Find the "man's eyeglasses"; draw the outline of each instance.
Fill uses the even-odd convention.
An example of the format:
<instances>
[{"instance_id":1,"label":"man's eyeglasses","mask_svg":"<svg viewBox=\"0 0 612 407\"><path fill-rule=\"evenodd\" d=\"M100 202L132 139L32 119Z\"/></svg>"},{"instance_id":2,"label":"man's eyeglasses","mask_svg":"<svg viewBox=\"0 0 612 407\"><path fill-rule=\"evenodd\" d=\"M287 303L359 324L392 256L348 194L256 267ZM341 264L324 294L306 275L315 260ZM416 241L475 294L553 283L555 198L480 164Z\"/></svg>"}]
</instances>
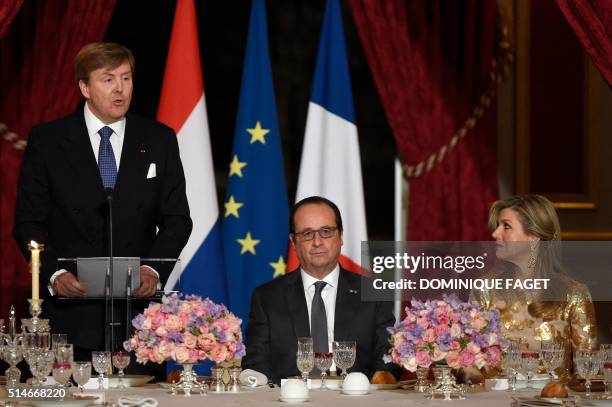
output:
<instances>
[{"instance_id":1,"label":"man's eyeglasses","mask_svg":"<svg viewBox=\"0 0 612 407\"><path fill-rule=\"evenodd\" d=\"M302 232L298 232L294 233L295 238L302 241L309 241L314 239L316 233L318 233L321 238L326 239L333 237L338 229L338 227L326 226L316 230L307 230Z\"/></svg>"}]
</instances>

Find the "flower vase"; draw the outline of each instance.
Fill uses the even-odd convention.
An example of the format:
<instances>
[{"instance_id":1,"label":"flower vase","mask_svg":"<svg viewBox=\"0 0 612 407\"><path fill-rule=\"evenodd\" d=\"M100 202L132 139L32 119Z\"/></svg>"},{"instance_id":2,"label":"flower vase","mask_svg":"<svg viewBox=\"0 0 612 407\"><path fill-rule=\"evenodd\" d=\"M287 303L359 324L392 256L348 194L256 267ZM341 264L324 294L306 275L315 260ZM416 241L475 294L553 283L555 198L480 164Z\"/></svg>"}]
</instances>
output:
<instances>
[{"instance_id":1,"label":"flower vase","mask_svg":"<svg viewBox=\"0 0 612 407\"><path fill-rule=\"evenodd\" d=\"M172 385L171 386L171 391L172 395L176 395L182 393L187 397L193 393L206 394L208 390L208 385L197 380L197 374L193 370L194 364L182 364L183 369L180 374L180 380Z\"/></svg>"},{"instance_id":2,"label":"flower vase","mask_svg":"<svg viewBox=\"0 0 612 407\"><path fill-rule=\"evenodd\" d=\"M434 384L430 387L427 397L431 399L442 399L446 400L461 399L465 399L465 388L456 384L455 379L451 371L452 369L448 366L443 365L439 366L434 366L432 370L434 375Z\"/></svg>"}]
</instances>

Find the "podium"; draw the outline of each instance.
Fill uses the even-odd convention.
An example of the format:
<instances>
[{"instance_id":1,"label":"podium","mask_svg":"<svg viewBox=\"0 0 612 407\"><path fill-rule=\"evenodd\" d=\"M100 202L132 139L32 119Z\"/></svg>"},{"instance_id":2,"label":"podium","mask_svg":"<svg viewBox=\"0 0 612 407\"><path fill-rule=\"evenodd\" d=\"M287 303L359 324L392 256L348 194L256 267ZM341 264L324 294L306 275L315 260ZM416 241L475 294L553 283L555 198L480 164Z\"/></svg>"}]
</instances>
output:
<instances>
[{"instance_id":1,"label":"podium","mask_svg":"<svg viewBox=\"0 0 612 407\"><path fill-rule=\"evenodd\" d=\"M140 285L140 266L147 266L153 269L160 275L180 276L181 266L180 259L170 258L112 257L112 263L109 257L92 257L80 258L58 258L58 270L66 270L74 273L87 290L87 298L79 297L78 300L105 301L105 350L110 351L115 349L116 330L121 328L122 323L116 314L115 301L121 301L125 306L125 318L123 322L126 338L130 337L132 309L133 301L140 300L159 301L163 295L174 291L164 291L162 287L158 287L155 295L151 297L134 297L133 293ZM60 300L70 301L76 299L69 297L59 297Z\"/></svg>"}]
</instances>

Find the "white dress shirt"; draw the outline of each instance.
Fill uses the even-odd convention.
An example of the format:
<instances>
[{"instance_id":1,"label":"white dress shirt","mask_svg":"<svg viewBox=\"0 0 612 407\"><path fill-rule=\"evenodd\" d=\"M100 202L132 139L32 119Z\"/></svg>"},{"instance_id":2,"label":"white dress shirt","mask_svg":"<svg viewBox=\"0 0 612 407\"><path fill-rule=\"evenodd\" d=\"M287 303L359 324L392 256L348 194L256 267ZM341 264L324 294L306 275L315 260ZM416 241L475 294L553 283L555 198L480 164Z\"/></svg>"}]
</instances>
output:
<instances>
[{"instance_id":1,"label":"white dress shirt","mask_svg":"<svg viewBox=\"0 0 612 407\"><path fill-rule=\"evenodd\" d=\"M330 273L321 280L315 278L308 274L302 269L300 269L307 305L309 326L311 325L311 311L313 298L316 290L315 287L315 283L319 281L324 281L327 283L322 290L321 294L325 307L327 323L328 341L329 351L331 352L333 348L334 334L335 306L338 286L338 282L340 271L339 265L336 266L331 273ZM330 370L335 371L335 363Z\"/></svg>"}]
</instances>

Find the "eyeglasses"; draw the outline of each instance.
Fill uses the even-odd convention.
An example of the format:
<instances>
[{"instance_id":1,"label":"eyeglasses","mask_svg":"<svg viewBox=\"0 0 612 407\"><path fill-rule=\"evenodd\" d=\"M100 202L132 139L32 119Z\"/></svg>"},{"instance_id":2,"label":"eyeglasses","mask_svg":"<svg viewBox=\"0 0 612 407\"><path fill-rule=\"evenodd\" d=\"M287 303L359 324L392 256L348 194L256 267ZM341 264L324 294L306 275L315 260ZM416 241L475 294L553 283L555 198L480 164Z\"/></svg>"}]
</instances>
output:
<instances>
[{"instance_id":1,"label":"eyeglasses","mask_svg":"<svg viewBox=\"0 0 612 407\"><path fill-rule=\"evenodd\" d=\"M302 232L298 232L294 233L295 238L302 241L309 241L314 239L316 233L318 233L321 238L326 239L333 237L338 229L339 227L325 226L321 228L316 230L307 230Z\"/></svg>"}]
</instances>

